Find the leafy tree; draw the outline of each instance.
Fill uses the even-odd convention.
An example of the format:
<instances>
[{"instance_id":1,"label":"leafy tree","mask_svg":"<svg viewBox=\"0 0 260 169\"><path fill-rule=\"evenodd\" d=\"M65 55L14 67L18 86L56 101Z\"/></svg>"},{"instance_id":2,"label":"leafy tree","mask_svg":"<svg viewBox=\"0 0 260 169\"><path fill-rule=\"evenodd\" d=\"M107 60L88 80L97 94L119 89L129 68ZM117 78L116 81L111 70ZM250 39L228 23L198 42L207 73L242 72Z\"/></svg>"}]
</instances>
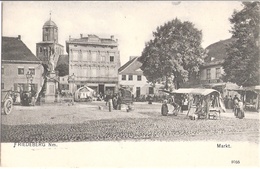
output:
<instances>
[{"instance_id":1,"label":"leafy tree","mask_svg":"<svg viewBox=\"0 0 260 169\"><path fill-rule=\"evenodd\" d=\"M187 21L182 22L177 18L173 20L168 22L161 26L157 27L156 31L153 34L153 39L146 43L145 47L139 60L142 64L141 68L148 81L154 84L161 81L165 83L165 88L172 90L174 86L174 88L178 88L184 83L193 77L197 75L199 71L199 67L203 62L204 51L201 45L202 36L202 32L195 28L193 24Z\"/></svg>"},{"instance_id":2,"label":"leafy tree","mask_svg":"<svg viewBox=\"0 0 260 169\"><path fill-rule=\"evenodd\" d=\"M228 81L244 86L250 86L259 85L259 31L260 27L259 22L259 8L260 2L243 2L244 8L240 11L235 11L230 19L230 21L233 25L231 32L232 32L232 36L235 40L226 48L227 52L227 57L224 62L223 66L225 73L224 78L223 76L224 81Z\"/></svg>"},{"instance_id":3,"label":"leafy tree","mask_svg":"<svg viewBox=\"0 0 260 169\"><path fill-rule=\"evenodd\" d=\"M57 75L61 76L64 76L69 74L69 65L67 64L63 64L65 63L59 65L54 69L60 73Z\"/></svg>"}]
</instances>

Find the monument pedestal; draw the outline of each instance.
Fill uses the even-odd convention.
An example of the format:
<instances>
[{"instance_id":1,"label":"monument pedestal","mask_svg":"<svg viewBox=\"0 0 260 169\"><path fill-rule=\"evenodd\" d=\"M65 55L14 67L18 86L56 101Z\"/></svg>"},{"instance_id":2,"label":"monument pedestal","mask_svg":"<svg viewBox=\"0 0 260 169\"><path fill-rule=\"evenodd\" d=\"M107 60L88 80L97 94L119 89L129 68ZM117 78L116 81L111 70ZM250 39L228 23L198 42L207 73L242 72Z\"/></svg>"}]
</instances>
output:
<instances>
[{"instance_id":1,"label":"monument pedestal","mask_svg":"<svg viewBox=\"0 0 260 169\"><path fill-rule=\"evenodd\" d=\"M56 100L56 76L55 72L51 72L49 77L47 78L46 87L45 99L45 103L54 103Z\"/></svg>"}]
</instances>

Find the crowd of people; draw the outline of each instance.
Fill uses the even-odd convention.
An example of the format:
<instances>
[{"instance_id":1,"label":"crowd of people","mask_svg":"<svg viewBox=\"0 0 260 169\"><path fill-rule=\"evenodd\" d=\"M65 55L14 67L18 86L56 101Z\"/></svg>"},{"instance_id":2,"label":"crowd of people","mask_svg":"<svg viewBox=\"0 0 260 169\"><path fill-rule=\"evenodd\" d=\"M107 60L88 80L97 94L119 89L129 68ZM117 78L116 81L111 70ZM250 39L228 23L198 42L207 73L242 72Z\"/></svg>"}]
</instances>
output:
<instances>
[{"instance_id":1,"label":"crowd of people","mask_svg":"<svg viewBox=\"0 0 260 169\"><path fill-rule=\"evenodd\" d=\"M240 101L240 100L236 94L232 99L232 96L230 96L226 95L224 98L224 104L226 109L234 109L235 101Z\"/></svg>"},{"instance_id":2,"label":"crowd of people","mask_svg":"<svg viewBox=\"0 0 260 169\"><path fill-rule=\"evenodd\" d=\"M121 93L116 94L112 94L110 93L106 95L104 95L104 98L103 96L105 103L106 101L106 106L109 106L109 111L111 111L113 107L114 110L121 110L122 98L120 94Z\"/></svg>"},{"instance_id":3,"label":"crowd of people","mask_svg":"<svg viewBox=\"0 0 260 169\"><path fill-rule=\"evenodd\" d=\"M186 110L188 111L187 115L190 114L197 114L204 115L208 111L209 107L212 107L213 108L218 106L217 97L218 96L213 95L209 96L195 95L180 94L173 96L169 96L168 100L165 100L163 103L161 110L162 115L165 115L163 116L170 114L177 115L178 113L183 111Z\"/></svg>"}]
</instances>

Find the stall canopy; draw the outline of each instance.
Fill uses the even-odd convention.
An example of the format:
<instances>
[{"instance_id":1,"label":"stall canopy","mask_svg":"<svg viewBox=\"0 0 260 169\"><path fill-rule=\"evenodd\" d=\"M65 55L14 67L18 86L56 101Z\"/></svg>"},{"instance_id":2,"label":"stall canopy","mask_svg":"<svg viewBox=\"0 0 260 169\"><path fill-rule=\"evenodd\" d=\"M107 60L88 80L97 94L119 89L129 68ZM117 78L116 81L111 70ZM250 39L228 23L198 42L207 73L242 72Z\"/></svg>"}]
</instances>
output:
<instances>
[{"instance_id":1,"label":"stall canopy","mask_svg":"<svg viewBox=\"0 0 260 169\"><path fill-rule=\"evenodd\" d=\"M220 93L216 90L212 89L208 89L194 88L181 88L172 92L173 93L181 93L179 94L183 93L190 94L207 95L211 93L214 92Z\"/></svg>"},{"instance_id":2,"label":"stall canopy","mask_svg":"<svg viewBox=\"0 0 260 169\"><path fill-rule=\"evenodd\" d=\"M82 86L84 87L80 87L75 93L75 99L84 99L89 97L93 97L95 92L94 90L86 86Z\"/></svg>"},{"instance_id":3,"label":"stall canopy","mask_svg":"<svg viewBox=\"0 0 260 169\"><path fill-rule=\"evenodd\" d=\"M258 91L259 93L260 89L260 85L255 86L247 87L243 88L246 90Z\"/></svg>"}]
</instances>

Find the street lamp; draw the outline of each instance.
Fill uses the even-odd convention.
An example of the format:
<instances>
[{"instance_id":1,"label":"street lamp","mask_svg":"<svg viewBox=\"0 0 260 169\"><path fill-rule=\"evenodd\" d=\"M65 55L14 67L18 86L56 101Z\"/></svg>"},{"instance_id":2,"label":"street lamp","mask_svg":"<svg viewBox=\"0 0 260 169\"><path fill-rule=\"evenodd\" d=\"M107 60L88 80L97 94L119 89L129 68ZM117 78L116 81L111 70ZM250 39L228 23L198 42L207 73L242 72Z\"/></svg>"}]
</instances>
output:
<instances>
[{"instance_id":1,"label":"street lamp","mask_svg":"<svg viewBox=\"0 0 260 169\"><path fill-rule=\"evenodd\" d=\"M74 88L76 75L74 75L74 73L70 76L68 76L68 82L72 82L73 84L72 92L74 93Z\"/></svg>"}]
</instances>

